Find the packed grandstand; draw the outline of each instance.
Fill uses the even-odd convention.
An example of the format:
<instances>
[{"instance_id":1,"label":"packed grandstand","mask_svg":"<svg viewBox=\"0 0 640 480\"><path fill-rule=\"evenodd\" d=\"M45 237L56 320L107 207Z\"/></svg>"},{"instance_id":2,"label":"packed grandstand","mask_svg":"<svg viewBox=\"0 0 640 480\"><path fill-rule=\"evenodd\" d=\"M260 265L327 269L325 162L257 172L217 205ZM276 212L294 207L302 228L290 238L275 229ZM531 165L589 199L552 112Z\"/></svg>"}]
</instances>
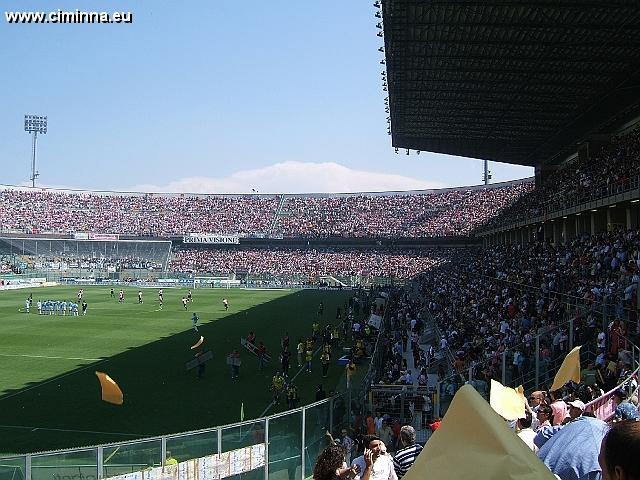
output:
<instances>
[{"instance_id":1,"label":"packed grandstand","mask_svg":"<svg viewBox=\"0 0 640 480\"><path fill-rule=\"evenodd\" d=\"M640 290L640 136L638 118L622 121L623 105L617 115L593 121L600 135L586 148L577 148L570 134L556 145L557 125L538 121L547 130L537 147L550 155L536 162L536 178L499 184L428 191L297 195L174 195L104 192L78 192L5 187L0 190L0 271L10 281L24 273L56 274L58 279L74 274L79 283L104 279L116 286L128 280L158 286L161 278L262 277L306 277L305 287L351 287L355 294L335 316L344 327L342 341L349 340L344 365L348 406L340 396L340 419L326 428L323 415L307 416L316 422L315 442L333 441L331 427L361 440L357 447L342 439L341 461L364 452L363 433L375 434L394 453L407 447L400 426L410 426L428 448L432 431L449 426L439 418L456 407L455 396L469 384L488 401L495 381L516 388L518 413L506 412L491 402L499 417L467 400L459 417L475 429L465 437L487 435L485 445L464 446L471 459L474 449L484 452L471 462L472 478L493 463L506 467L493 478L523 475L521 440L562 480L601 478L603 467L598 454L610 421L636 420L631 444L637 450L640 443L638 390L640 317L638 313ZM530 143L524 153L502 146L514 138L486 135L477 144L449 136L470 151L522 155L539 153ZM529 132L530 123L490 109L501 103L490 97L488 117L497 119L490 130ZM515 113L537 108L550 119L586 111L552 112L546 92L542 104L513 95L507 103ZM556 385L558 368L578 345L578 373ZM366 362L359 398L353 393L349 368L354 360ZM525 69L527 86L550 86L534 77L546 51ZM392 51L394 39L405 50L408 39L392 37L406 30L386 28L391 38L381 51ZM299 458L305 473L305 435L289 458ZM384 2L387 23L404 17L388 13L404 2ZM397 64L389 82L398 92L404 72ZM491 418L496 421L507 441L494 442ZM390 102L396 119L411 102ZM416 117L393 128L432 124ZM316 335L331 345L333 325ZM469 45L483 48L500 42L481 39ZM268 443L268 428L255 437L257 444ZM474 120L470 115L454 127L463 130ZM385 287L372 287L371 277L384 278ZM418 135L409 134L394 141L412 143ZM504 419L518 435L505 436ZM165 437L160 465L168 464ZM361 316L355 306L361 297L366 306ZM453 471L459 457L442 462ZM519 86L503 80L499 88ZM458 69L440 68L445 76ZM277 348L288 349L289 337ZM183 466L195 457L185 455ZM473 128L459 135L475 135ZM412 470L407 478L421 478ZM459 154L458 144L448 149ZM421 9L411 4L413 15ZM390 55L387 64L398 60Z\"/></svg>"},{"instance_id":2,"label":"packed grandstand","mask_svg":"<svg viewBox=\"0 0 640 480\"><path fill-rule=\"evenodd\" d=\"M537 188L531 180L496 185L428 191L333 195L262 195L242 196L133 194L55 191L5 187L0 192L0 230L7 235L52 236L59 239L72 238L80 232L141 238L164 238L173 240L173 254L164 261L127 255L106 265L104 258L98 262L105 268L115 266L117 270L149 268L195 274L249 271L260 274L317 276L326 274L410 278L458 254L447 250L447 237L465 237L473 240L475 232L513 223L578 204L628 191L638 184L640 138L637 129L617 138L597 154L595 161L571 161ZM241 244L206 248L181 242L182 236L194 234L238 235ZM62 247L61 252L51 251L43 261L53 269L62 265L80 266L89 262L95 269L95 251L77 255L81 262L66 261L64 257L73 256L73 249ZM442 247L401 245L403 240L430 239ZM2 269L8 272L11 267L10 250L5 249ZM354 247L350 242L357 239L375 242ZM267 243L244 244L247 238L262 239ZM286 239L298 239L292 244L281 243ZM23 257L30 252L19 252Z\"/></svg>"},{"instance_id":3,"label":"packed grandstand","mask_svg":"<svg viewBox=\"0 0 640 480\"><path fill-rule=\"evenodd\" d=\"M244 236L261 236L268 235L316 238L339 237L347 238L362 237L383 238L465 236L533 187L531 180L486 187L459 188L436 191L325 196L261 195L244 196L131 194L79 192L60 192L53 190L0 189L0 202L4 207L0 215L0 229L5 232L65 234L90 231L95 233L116 234L136 236L171 237L194 233L240 234Z\"/></svg>"}]
</instances>

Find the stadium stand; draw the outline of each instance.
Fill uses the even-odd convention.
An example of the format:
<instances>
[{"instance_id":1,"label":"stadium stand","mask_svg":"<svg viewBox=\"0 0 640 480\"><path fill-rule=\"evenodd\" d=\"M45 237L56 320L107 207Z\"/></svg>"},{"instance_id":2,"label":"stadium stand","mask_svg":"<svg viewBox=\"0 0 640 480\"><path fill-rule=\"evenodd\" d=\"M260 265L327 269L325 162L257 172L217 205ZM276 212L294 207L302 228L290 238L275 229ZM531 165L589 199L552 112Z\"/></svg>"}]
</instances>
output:
<instances>
[{"instance_id":1,"label":"stadium stand","mask_svg":"<svg viewBox=\"0 0 640 480\"><path fill-rule=\"evenodd\" d=\"M246 236L274 233L288 237L383 237L387 238L417 237L468 236L474 227L479 225L533 187L530 180L491 186L393 194L326 196L178 196L77 193L42 190L0 189L0 229L4 232L72 234L78 232L87 232L141 236L170 237L193 233L239 234Z\"/></svg>"},{"instance_id":2,"label":"stadium stand","mask_svg":"<svg viewBox=\"0 0 640 480\"><path fill-rule=\"evenodd\" d=\"M505 228L503 235L490 238L483 249L440 250L253 247L177 250L172 265L179 272L197 273L243 269L264 272L320 274L327 263L345 275L367 271L393 276L422 274L403 291L388 291L382 333L362 347L372 359L363 383L366 389L382 380L402 388L375 406L390 449L399 448L397 429L403 421L425 429L425 416L415 415L420 404L408 384L419 386L418 371L436 370L439 380L437 400L426 419L437 421L462 383L470 383L486 398L491 378L513 386L523 384L527 392L548 388L558 363L573 345L582 345L586 369L580 387L570 383L559 393L533 392L530 399L535 421L526 418L513 427L537 435L526 442L560 478L598 478L599 437L591 448L576 443L585 411L599 418L593 430L604 431L602 420L638 418L638 286L640 282L640 231L638 225L640 130L624 131L638 116L638 13L636 5L550 5L490 3L480 6L445 2L423 6L400 0L374 3L383 19L386 58L392 143L396 146L487 158L537 167L536 189L531 181L490 188L465 188L405 194L252 197L107 195L1 190L0 228L4 231L70 233L88 230L133 235L176 236L192 232L231 233L306 238L417 238L473 235L474 228ZM515 222L530 222L570 207L576 216L574 236L554 234L524 237L509 229ZM583 476L562 472L540 444L557 443L567 456L590 455L592 471ZM363 407L370 398L363 389L359 403L349 398L350 429L355 434L376 423L365 420ZM595 209L587 203L630 192L617 213L626 213L625 222L613 218L613 203L601 202L606 209L605 222L596 221ZM474 477L484 471L483 459L457 463L465 438L458 438L459 444L447 446L458 456L444 465L471 463ZM555 431L543 416L566 401L575 405L570 418L560 412ZM594 136L603 141L600 153L575 148L581 142L590 143ZM481 422L488 419L471 410L465 418ZM487 461L510 456L491 450ZM449 478L429 470L423 463L421 474ZM466 437L478 437L491 429L479 428ZM577 222L590 212L590 226ZM500 463L503 475L516 474Z\"/></svg>"},{"instance_id":3,"label":"stadium stand","mask_svg":"<svg viewBox=\"0 0 640 480\"><path fill-rule=\"evenodd\" d=\"M350 196L338 196L287 198L278 223L278 231L286 236L325 237L425 237L468 236L470 232L532 188L532 182L516 182L499 188L462 188L424 193L414 192L410 195Z\"/></svg>"},{"instance_id":4,"label":"stadium stand","mask_svg":"<svg viewBox=\"0 0 640 480\"><path fill-rule=\"evenodd\" d=\"M537 387L532 381L532 373L540 361L539 382L547 383L559 360L567 354L570 345L584 345L583 354L592 360L602 375L602 391L608 390L629 373L619 353L629 349L629 339L638 335L637 294L639 263L640 232L620 230L580 239L564 246L545 243L530 243L525 246L496 246L474 252L470 258L437 268L420 276L421 290L430 314L437 324L442 336L440 345L450 350L454 361L451 369L457 374L450 395L466 380L481 381L484 394L490 378L515 385L522 383ZM607 348L597 341L599 335L607 338ZM612 362L609 370L604 369Z\"/></svg>"},{"instance_id":5,"label":"stadium stand","mask_svg":"<svg viewBox=\"0 0 640 480\"><path fill-rule=\"evenodd\" d=\"M0 229L5 232L66 234L78 232L87 232L144 236L168 237L193 232L198 233L207 232L242 233L246 234L266 231L278 205L278 197L236 196L203 196L197 197L184 195L164 196L147 194L141 195L81 193L71 193L43 190L3 189L0 193L0 203L4 207L0 213Z\"/></svg>"},{"instance_id":6,"label":"stadium stand","mask_svg":"<svg viewBox=\"0 0 640 480\"><path fill-rule=\"evenodd\" d=\"M534 189L528 192L487 223L486 228L492 228L502 225L509 225L526 219L551 213L638 188L640 171L640 129L637 128L621 136L613 137L611 145L602 148L600 152L592 158L585 157L581 158L577 157L565 165Z\"/></svg>"},{"instance_id":7,"label":"stadium stand","mask_svg":"<svg viewBox=\"0 0 640 480\"><path fill-rule=\"evenodd\" d=\"M170 264L173 271L187 273L230 273L238 270L251 272L255 274L288 275L301 275L316 277L326 274L334 274L342 276L353 276L357 275L381 277L392 277L410 279L422 272L427 271L447 259L449 253L442 249L398 250L367 249L361 250L327 249L237 248L200 250L192 249L176 251Z\"/></svg>"}]
</instances>

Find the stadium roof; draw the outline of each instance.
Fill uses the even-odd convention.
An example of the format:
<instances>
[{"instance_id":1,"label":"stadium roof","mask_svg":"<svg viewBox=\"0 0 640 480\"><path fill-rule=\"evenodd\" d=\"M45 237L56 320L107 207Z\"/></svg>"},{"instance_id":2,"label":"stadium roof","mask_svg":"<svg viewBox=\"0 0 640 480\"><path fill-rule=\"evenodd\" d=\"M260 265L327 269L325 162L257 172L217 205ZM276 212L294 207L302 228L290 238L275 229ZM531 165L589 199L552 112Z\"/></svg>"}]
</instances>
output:
<instances>
[{"instance_id":1,"label":"stadium roof","mask_svg":"<svg viewBox=\"0 0 640 480\"><path fill-rule=\"evenodd\" d=\"M607 132L640 113L640 4L636 1L606 1L552 0L543 1L449 0L435 1L413 0L383 0L382 10L392 143L396 147L450 154L532 166L546 162L555 162L576 150L576 144L592 135Z\"/></svg>"}]
</instances>

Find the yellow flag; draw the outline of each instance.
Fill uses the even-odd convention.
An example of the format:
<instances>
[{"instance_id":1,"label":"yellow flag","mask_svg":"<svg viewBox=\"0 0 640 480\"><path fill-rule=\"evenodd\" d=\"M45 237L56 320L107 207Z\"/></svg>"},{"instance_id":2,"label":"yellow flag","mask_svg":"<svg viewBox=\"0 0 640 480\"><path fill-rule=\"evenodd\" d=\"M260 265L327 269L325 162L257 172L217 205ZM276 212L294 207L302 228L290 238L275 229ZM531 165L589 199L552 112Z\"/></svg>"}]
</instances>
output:
<instances>
[{"instance_id":1,"label":"yellow flag","mask_svg":"<svg viewBox=\"0 0 640 480\"><path fill-rule=\"evenodd\" d=\"M521 385L516 389L506 387L499 382L491 379L490 404L494 411L507 420L514 420L525 417L525 405L526 401L523 392L523 388Z\"/></svg>"},{"instance_id":2,"label":"yellow flag","mask_svg":"<svg viewBox=\"0 0 640 480\"><path fill-rule=\"evenodd\" d=\"M466 384L456 393L439 429L430 438L403 480L421 480L425 478L465 480L554 480L554 475L529 448L506 424L472 386Z\"/></svg>"},{"instance_id":3,"label":"yellow flag","mask_svg":"<svg viewBox=\"0 0 640 480\"><path fill-rule=\"evenodd\" d=\"M194 345L189 348L193 349L198 348L204 341L204 337L202 336L200 336L200 339Z\"/></svg>"},{"instance_id":4,"label":"yellow flag","mask_svg":"<svg viewBox=\"0 0 640 480\"><path fill-rule=\"evenodd\" d=\"M102 392L102 400L111 403L118 405L123 405L123 394L121 390L114 380L105 373L96 371L95 373L100 381Z\"/></svg>"},{"instance_id":5,"label":"yellow flag","mask_svg":"<svg viewBox=\"0 0 640 480\"><path fill-rule=\"evenodd\" d=\"M581 374L580 367L580 350L581 346L577 346L570 351L565 358L560 368L556 374L553 384L549 391L553 391L561 389L564 385L570 381L574 381L576 383L580 383Z\"/></svg>"}]
</instances>

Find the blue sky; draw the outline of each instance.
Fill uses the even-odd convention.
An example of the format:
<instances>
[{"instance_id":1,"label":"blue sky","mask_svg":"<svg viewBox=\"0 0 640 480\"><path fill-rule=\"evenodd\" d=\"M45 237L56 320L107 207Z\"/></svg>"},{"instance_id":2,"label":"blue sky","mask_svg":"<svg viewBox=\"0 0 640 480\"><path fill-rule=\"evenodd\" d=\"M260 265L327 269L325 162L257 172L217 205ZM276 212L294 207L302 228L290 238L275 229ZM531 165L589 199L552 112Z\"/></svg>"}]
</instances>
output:
<instances>
[{"instance_id":1,"label":"blue sky","mask_svg":"<svg viewBox=\"0 0 640 480\"><path fill-rule=\"evenodd\" d=\"M90 189L241 193L248 192L373 191L481 184L483 161L425 153L395 154L387 132L380 72L383 68L372 1L322 2L298 2L278 0L268 2L156 1L51 1L3 0L4 11L132 11L134 23L113 25L8 24L1 11L0 50L2 108L0 112L0 183L29 185L31 144L29 135L23 131L23 114L48 115L49 131L38 143L39 185ZM533 169L491 162L494 182L531 176Z\"/></svg>"}]
</instances>

